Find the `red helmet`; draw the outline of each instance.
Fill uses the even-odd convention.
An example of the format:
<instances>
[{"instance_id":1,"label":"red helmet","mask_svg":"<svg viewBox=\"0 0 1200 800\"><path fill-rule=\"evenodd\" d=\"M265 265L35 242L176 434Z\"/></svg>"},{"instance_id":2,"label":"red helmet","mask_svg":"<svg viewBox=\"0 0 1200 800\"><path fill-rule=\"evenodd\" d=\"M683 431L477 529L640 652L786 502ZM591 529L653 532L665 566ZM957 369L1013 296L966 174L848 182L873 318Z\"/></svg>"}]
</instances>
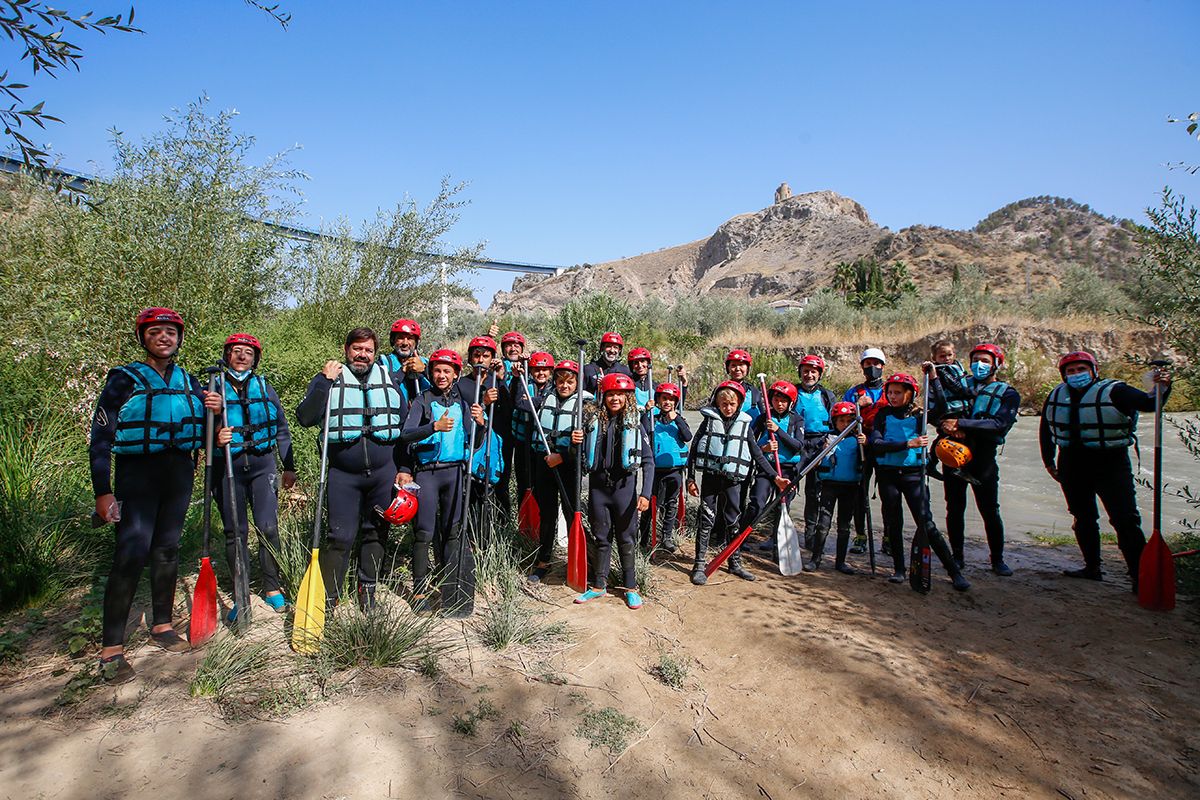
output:
<instances>
[{"instance_id":1,"label":"red helmet","mask_svg":"<svg viewBox=\"0 0 1200 800\"><path fill-rule=\"evenodd\" d=\"M517 343L524 347L526 344L526 338L519 331L511 331L504 334L501 338L501 344Z\"/></svg>"},{"instance_id":2,"label":"red helmet","mask_svg":"<svg viewBox=\"0 0 1200 800\"><path fill-rule=\"evenodd\" d=\"M912 389L914 393L914 399L920 392L919 386L916 380L912 375L905 373L895 373L886 379L884 383L884 390L890 384L900 384L908 387Z\"/></svg>"},{"instance_id":3,"label":"red helmet","mask_svg":"<svg viewBox=\"0 0 1200 800\"><path fill-rule=\"evenodd\" d=\"M631 364L635 361L640 360L653 360L649 350L643 347L638 347L630 350L627 357L627 361Z\"/></svg>"},{"instance_id":4,"label":"red helmet","mask_svg":"<svg viewBox=\"0 0 1200 800\"><path fill-rule=\"evenodd\" d=\"M398 489L397 494L387 509L380 509L381 516L388 522L397 525L405 524L415 518L418 507L418 501L415 495L404 489Z\"/></svg>"},{"instance_id":5,"label":"red helmet","mask_svg":"<svg viewBox=\"0 0 1200 800\"><path fill-rule=\"evenodd\" d=\"M817 368L822 374L826 367L826 362L821 356L814 354L807 354L799 361L799 367L812 366Z\"/></svg>"},{"instance_id":6,"label":"red helmet","mask_svg":"<svg viewBox=\"0 0 1200 800\"><path fill-rule=\"evenodd\" d=\"M622 337L619 333L613 332L607 332L602 335L601 340L602 345L614 344L624 347L624 342Z\"/></svg>"},{"instance_id":7,"label":"red helmet","mask_svg":"<svg viewBox=\"0 0 1200 800\"><path fill-rule=\"evenodd\" d=\"M1088 363L1092 368L1093 372L1098 372L1098 363L1095 357L1091 354L1085 351L1074 351L1066 354L1061 357L1058 363L1058 367L1061 374L1065 375L1065 367L1074 363Z\"/></svg>"},{"instance_id":8,"label":"red helmet","mask_svg":"<svg viewBox=\"0 0 1200 800\"><path fill-rule=\"evenodd\" d=\"M435 364L446 364L452 366L456 372L460 372L463 365L462 357L455 351L448 349L440 349L433 352L429 358L429 363L431 367Z\"/></svg>"},{"instance_id":9,"label":"red helmet","mask_svg":"<svg viewBox=\"0 0 1200 800\"><path fill-rule=\"evenodd\" d=\"M655 394L656 396L660 394L673 398L678 402L681 398L681 390L675 383L661 383L656 387Z\"/></svg>"},{"instance_id":10,"label":"red helmet","mask_svg":"<svg viewBox=\"0 0 1200 800\"><path fill-rule=\"evenodd\" d=\"M744 401L746 393L745 385L738 381L728 380L719 384L716 391L720 391L722 389L730 389L737 393L739 397L739 401Z\"/></svg>"},{"instance_id":11,"label":"red helmet","mask_svg":"<svg viewBox=\"0 0 1200 800\"><path fill-rule=\"evenodd\" d=\"M834 404L830 412L831 418L847 415L857 416L857 408L855 404L850 402L843 401Z\"/></svg>"},{"instance_id":12,"label":"red helmet","mask_svg":"<svg viewBox=\"0 0 1200 800\"><path fill-rule=\"evenodd\" d=\"M569 360L564 360L555 365L555 371L565 370L578 376L580 371L579 366L576 362Z\"/></svg>"},{"instance_id":13,"label":"red helmet","mask_svg":"<svg viewBox=\"0 0 1200 800\"><path fill-rule=\"evenodd\" d=\"M1005 358L1004 352L996 345L989 343L980 343L974 346L968 355L971 356L978 352L985 352L989 354L993 357L996 367L1004 366Z\"/></svg>"},{"instance_id":14,"label":"red helmet","mask_svg":"<svg viewBox=\"0 0 1200 800\"><path fill-rule=\"evenodd\" d=\"M768 395L775 393L781 394L788 398L791 403L795 404L798 398L798 390L792 383L780 380L771 385L768 391Z\"/></svg>"},{"instance_id":15,"label":"red helmet","mask_svg":"<svg viewBox=\"0 0 1200 800\"><path fill-rule=\"evenodd\" d=\"M184 320L178 312L166 307L152 307L144 310L137 315L135 323L135 333L139 344L143 344L143 328L157 324L174 324L178 330L180 342L182 342L184 334Z\"/></svg>"},{"instance_id":16,"label":"red helmet","mask_svg":"<svg viewBox=\"0 0 1200 800\"><path fill-rule=\"evenodd\" d=\"M635 387L633 380L628 376L622 373L613 372L606 375L599 381L599 390L602 395L613 391L634 391Z\"/></svg>"},{"instance_id":17,"label":"red helmet","mask_svg":"<svg viewBox=\"0 0 1200 800\"><path fill-rule=\"evenodd\" d=\"M498 347L494 339L489 336L480 336L472 339L469 344L468 349L468 353L475 348L482 348L491 350L494 355L498 351Z\"/></svg>"},{"instance_id":18,"label":"red helmet","mask_svg":"<svg viewBox=\"0 0 1200 800\"><path fill-rule=\"evenodd\" d=\"M726 357L725 361L726 367L731 362L737 362L744 363L749 366L752 362L752 358L748 351L741 349L735 349L730 351Z\"/></svg>"},{"instance_id":19,"label":"red helmet","mask_svg":"<svg viewBox=\"0 0 1200 800\"><path fill-rule=\"evenodd\" d=\"M419 325L415 320L409 319L397 319L392 325L390 331L390 338L394 339L396 334L402 333L411 335L419 340L421 336L421 329Z\"/></svg>"},{"instance_id":20,"label":"red helmet","mask_svg":"<svg viewBox=\"0 0 1200 800\"><path fill-rule=\"evenodd\" d=\"M245 333L234 333L227 337L224 343L224 351L227 361L229 349L234 345L243 345L248 346L254 349L255 353L253 364L256 368L262 355L263 349L261 343L255 336Z\"/></svg>"},{"instance_id":21,"label":"red helmet","mask_svg":"<svg viewBox=\"0 0 1200 800\"><path fill-rule=\"evenodd\" d=\"M541 368L554 368L555 364L553 357L549 352L539 351L531 354L529 358L528 365L530 369Z\"/></svg>"}]
</instances>

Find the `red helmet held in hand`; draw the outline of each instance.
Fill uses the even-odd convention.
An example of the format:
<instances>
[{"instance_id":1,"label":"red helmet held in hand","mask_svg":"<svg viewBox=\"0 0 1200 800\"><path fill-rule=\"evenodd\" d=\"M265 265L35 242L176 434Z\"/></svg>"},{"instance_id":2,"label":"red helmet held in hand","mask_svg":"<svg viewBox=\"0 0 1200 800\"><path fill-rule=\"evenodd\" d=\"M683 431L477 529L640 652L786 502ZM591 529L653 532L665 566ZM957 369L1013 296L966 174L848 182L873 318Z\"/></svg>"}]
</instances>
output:
<instances>
[{"instance_id":1,"label":"red helmet held in hand","mask_svg":"<svg viewBox=\"0 0 1200 800\"><path fill-rule=\"evenodd\" d=\"M628 376L622 373L610 373L602 377L599 383L599 391L603 394L614 391L634 391L635 387L633 380Z\"/></svg>"},{"instance_id":2,"label":"red helmet held in hand","mask_svg":"<svg viewBox=\"0 0 1200 800\"><path fill-rule=\"evenodd\" d=\"M387 509L378 509L385 520L392 524L399 525L405 524L415 518L418 507L418 501L416 496L405 489L398 488L397 494Z\"/></svg>"}]
</instances>

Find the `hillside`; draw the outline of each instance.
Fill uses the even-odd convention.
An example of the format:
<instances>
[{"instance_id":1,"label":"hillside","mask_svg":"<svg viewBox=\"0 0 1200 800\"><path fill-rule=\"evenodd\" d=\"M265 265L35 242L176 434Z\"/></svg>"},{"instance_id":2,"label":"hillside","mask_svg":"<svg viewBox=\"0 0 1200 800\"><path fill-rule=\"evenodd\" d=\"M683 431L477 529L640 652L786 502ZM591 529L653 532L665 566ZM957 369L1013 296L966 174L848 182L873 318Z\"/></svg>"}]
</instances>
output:
<instances>
[{"instance_id":1,"label":"hillside","mask_svg":"<svg viewBox=\"0 0 1200 800\"><path fill-rule=\"evenodd\" d=\"M760 211L734 216L705 239L617 261L581 266L552 277L528 277L515 280L512 291L496 293L493 308L501 312L513 307L555 309L582 292L602 291L627 300L705 294L773 301L800 302L830 284L835 264L865 256L904 261L918 286L933 290L949 283L956 268L975 265L983 269L995 294L1012 296L1052 288L1069 264L1089 266L1110 279L1122 279L1135 253L1132 222L1103 217L1084 205L1060 198L1041 197L1018 201L995 211L968 232L918 224L895 232L874 223L863 205L828 190L793 196Z\"/></svg>"}]
</instances>

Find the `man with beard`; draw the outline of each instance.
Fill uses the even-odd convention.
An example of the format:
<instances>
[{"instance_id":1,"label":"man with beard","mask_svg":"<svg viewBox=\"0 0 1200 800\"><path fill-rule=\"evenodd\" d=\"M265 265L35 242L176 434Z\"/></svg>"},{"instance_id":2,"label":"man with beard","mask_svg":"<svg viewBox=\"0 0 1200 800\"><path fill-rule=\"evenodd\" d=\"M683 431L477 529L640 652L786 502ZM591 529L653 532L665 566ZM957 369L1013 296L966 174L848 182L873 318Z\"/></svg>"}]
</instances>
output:
<instances>
[{"instance_id":1,"label":"man with beard","mask_svg":"<svg viewBox=\"0 0 1200 800\"><path fill-rule=\"evenodd\" d=\"M598 390L598 381L604 375L614 373L624 374L632 378L632 373L626 365L620 362L621 353L624 344L622 335L615 332L605 332L601 338L601 347L596 359L583 367L583 391L589 394L596 395Z\"/></svg>"},{"instance_id":2,"label":"man with beard","mask_svg":"<svg viewBox=\"0 0 1200 800\"><path fill-rule=\"evenodd\" d=\"M344 362L330 360L310 382L305 396L297 408L297 422L306 427L321 426L327 401L329 405L329 439L327 493L329 536L319 555L329 605L337 602L356 538L360 540L358 564L358 595L360 607L367 611L374 607L375 589L386 545L389 524L373 508L388 508L407 451L395 446L401 435L407 406L384 361L376 362L377 335L372 329L363 327L350 330L344 343Z\"/></svg>"},{"instance_id":3,"label":"man with beard","mask_svg":"<svg viewBox=\"0 0 1200 800\"><path fill-rule=\"evenodd\" d=\"M380 359L386 366L396 387L404 398L406 404L411 403L414 398L430 386L429 380L425 374L426 362L418 355L417 350L421 335L421 328L414 319L398 319L391 325L390 342L393 352L383 355Z\"/></svg>"}]
</instances>

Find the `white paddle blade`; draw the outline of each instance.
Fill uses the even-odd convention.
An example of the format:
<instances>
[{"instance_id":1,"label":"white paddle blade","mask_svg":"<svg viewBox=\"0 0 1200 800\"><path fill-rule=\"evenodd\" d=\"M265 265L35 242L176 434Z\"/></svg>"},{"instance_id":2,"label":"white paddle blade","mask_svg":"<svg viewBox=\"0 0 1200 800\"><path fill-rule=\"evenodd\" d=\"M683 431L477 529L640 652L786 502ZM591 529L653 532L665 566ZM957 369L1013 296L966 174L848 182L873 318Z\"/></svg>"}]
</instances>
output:
<instances>
[{"instance_id":1,"label":"white paddle blade","mask_svg":"<svg viewBox=\"0 0 1200 800\"><path fill-rule=\"evenodd\" d=\"M786 577L802 573L803 563L802 544L795 525L786 506L781 508L779 523L776 532L779 557L779 565L780 573Z\"/></svg>"}]
</instances>

